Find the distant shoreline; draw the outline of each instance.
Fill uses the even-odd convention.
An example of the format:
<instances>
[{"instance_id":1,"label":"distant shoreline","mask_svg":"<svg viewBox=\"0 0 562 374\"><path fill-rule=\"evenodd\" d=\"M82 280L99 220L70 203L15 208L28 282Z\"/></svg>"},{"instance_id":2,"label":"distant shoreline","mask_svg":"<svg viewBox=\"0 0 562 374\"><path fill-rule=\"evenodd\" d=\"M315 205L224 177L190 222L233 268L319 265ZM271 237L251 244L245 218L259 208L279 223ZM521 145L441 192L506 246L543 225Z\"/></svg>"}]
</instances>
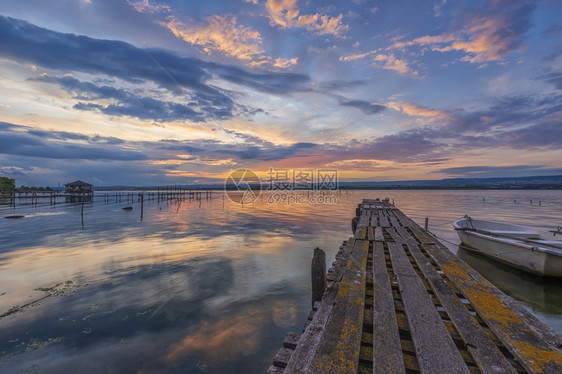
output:
<instances>
[{"instance_id":1,"label":"distant shoreline","mask_svg":"<svg viewBox=\"0 0 562 374\"><path fill-rule=\"evenodd\" d=\"M262 189L263 191L282 192L294 192L321 191L327 192L334 191L371 190L519 190L562 190L562 185L540 185L518 186L461 186L457 187L449 186L399 186L357 186L341 185L336 189L315 189L274 190ZM115 191L156 191L159 187L124 187L98 187L94 192ZM186 191L199 191L203 190L220 191L225 191L225 186L186 186L178 187L178 190ZM231 191L236 190L236 186L227 186L226 190ZM253 189L258 190L259 186L252 186ZM165 188L160 187L160 191L165 191Z\"/></svg>"},{"instance_id":2,"label":"distant shoreline","mask_svg":"<svg viewBox=\"0 0 562 374\"><path fill-rule=\"evenodd\" d=\"M482 178L461 178L434 180L378 181L336 181L337 188L331 190L562 190L562 175L551 175L549 176L512 177ZM184 184L153 186L125 186L121 185L107 186L94 186L95 192L108 191L169 191L234 190L241 188L232 184L216 183L194 185ZM16 188L15 193L29 193L38 192L43 193L64 191L63 187L49 187L52 189L33 187L27 187L23 190ZM315 181L309 189L288 188L284 191L296 191L319 190L327 191L331 189L322 189L317 187L322 184ZM251 188L266 190L271 182L264 180L259 183L250 184ZM292 181L287 181L290 187ZM333 183L330 187L334 187Z\"/></svg>"}]
</instances>

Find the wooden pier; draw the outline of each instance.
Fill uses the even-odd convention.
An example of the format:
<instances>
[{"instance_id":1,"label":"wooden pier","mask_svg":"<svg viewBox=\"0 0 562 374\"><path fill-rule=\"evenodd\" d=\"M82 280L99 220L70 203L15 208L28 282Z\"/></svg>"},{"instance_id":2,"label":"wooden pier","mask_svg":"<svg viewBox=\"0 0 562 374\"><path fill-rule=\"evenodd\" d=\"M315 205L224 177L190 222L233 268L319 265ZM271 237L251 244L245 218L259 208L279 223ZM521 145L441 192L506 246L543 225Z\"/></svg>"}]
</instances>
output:
<instances>
[{"instance_id":1,"label":"wooden pier","mask_svg":"<svg viewBox=\"0 0 562 374\"><path fill-rule=\"evenodd\" d=\"M503 293L452 253L434 237L385 200L363 200L356 210L357 217L353 221L354 236L343 243L327 276L327 286L320 302L315 303L303 335L289 333L275 357L268 373L517 373L562 373L562 338L513 299Z\"/></svg>"},{"instance_id":2,"label":"wooden pier","mask_svg":"<svg viewBox=\"0 0 562 374\"><path fill-rule=\"evenodd\" d=\"M143 191L144 190L121 192L117 191L113 192L82 193L78 192L48 191L29 192L25 191L21 191L5 193L0 193L0 206L16 207L25 206L30 206L34 207L67 203L73 204L86 202L91 203L103 199L104 204L125 202L144 201L154 200L160 202L164 202L174 200L178 201L187 200L193 200L212 199L216 192L211 190L194 190L167 188L159 189L155 190Z\"/></svg>"}]
</instances>

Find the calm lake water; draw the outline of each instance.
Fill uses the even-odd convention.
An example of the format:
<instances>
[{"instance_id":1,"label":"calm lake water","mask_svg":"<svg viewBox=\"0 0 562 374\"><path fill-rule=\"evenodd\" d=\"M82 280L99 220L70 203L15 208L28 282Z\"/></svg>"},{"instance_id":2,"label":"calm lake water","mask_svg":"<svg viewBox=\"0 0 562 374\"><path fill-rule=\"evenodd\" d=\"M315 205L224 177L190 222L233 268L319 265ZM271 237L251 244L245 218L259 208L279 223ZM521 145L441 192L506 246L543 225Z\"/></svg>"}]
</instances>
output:
<instances>
[{"instance_id":1,"label":"calm lake water","mask_svg":"<svg viewBox=\"0 0 562 374\"><path fill-rule=\"evenodd\" d=\"M105 203L102 196L84 206L84 223L81 217L81 205L0 207L0 314L6 315L0 319L0 372L79 373L264 373L288 331L301 332L310 309L310 263L314 246L325 248L328 264L332 262L341 242L351 236L351 221L358 203L364 198L389 197L406 214L423 226L425 217L429 217L429 229L453 251L504 291L518 300L558 332L562 334L562 282L539 279L488 261L463 250L450 222L468 213L473 217L508 221L541 228L553 228L562 225L562 191L342 191L335 194L336 204L288 204L268 202L270 196L264 195L251 205L240 206L216 192L211 200L172 202L144 201L144 220L140 221L140 202ZM25 219L2 219L9 214L25 214ZM124 206L133 206L133 211L123 211Z\"/></svg>"}]
</instances>

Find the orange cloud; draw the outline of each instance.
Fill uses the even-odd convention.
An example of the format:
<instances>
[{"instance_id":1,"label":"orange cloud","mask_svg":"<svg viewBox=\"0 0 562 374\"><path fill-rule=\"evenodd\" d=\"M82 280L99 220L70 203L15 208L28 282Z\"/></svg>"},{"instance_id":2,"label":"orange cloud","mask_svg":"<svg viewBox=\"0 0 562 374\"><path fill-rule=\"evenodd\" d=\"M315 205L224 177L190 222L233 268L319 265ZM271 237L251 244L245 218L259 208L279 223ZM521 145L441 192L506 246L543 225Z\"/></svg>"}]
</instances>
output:
<instances>
[{"instance_id":1,"label":"orange cloud","mask_svg":"<svg viewBox=\"0 0 562 374\"><path fill-rule=\"evenodd\" d=\"M378 52L380 51L378 50L374 50L368 52L352 55L346 56L342 56L338 59L341 61L345 61L346 62L361 59L365 58Z\"/></svg>"},{"instance_id":2,"label":"orange cloud","mask_svg":"<svg viewBox=\"0 0 562 374\"><path fill-rule=\"evenodd\" d=\"M406 60L396 58L394 54L378 54L373 60L373 66L380 67L384 69L393 70L400 74L404 75L419 76L418 72L410 69Z\"/></svg>"},{"instance_id":3,"label":"orange cloud","mask_svg":"<svg viewBox=\"0 0 562 374\"><path fill-rule=\"evenodd\" d=\"M395 110L406 114L410 116L417 116L435 118L442 119L446 119L450 118L450 114L447 112L439 110L415 105L416 104L401 102L392 102L385 104L389 107Z\"/></svg>"},{"instance_id":4,"label":"orange cloud","mask_svg":"<svg viewBox=\"0 0 562 374\"><path fill-rule=\"evenodd\" d=\"M330 17L326 15L317 14L307 15L299 15L300 11L297 5L297 0L267 0L266 7L272 24L286 28L299 27L303 27L310 31L315 31L318 35L324 35L331 34L339 37L344 31L348 29L348 26L342 23L343 15L341 14L337 17Z\"/></svg>"},{"instance_id":5,"label":"orange cloud","mask_svg":"<svg viewBox=\"0 0 562 374\"><path fill-rule=\"evenodd\" d=\"M275 58L265 55L265 51L262 47L263 41L261 34L257 31L249 27L237 24L237 16L224 16L214 15L206 18L206 24L202 25L189 25L182 22L177 18L173 16L169 16L165 22L160 23L172 32L177 37L190 44L200 46L205 53L210 54L215 51L221 52L228 56L247 62L251 66L271 65L277 68L287 68L298 63L298 58Z\"/></svg>"},{"instance_id":6,"label":"orange cloud","mask_svg":"<svg viewBox=\"0 0 562 374\"><path fill-rule=\"evenodd\" d=\"M287 59L281 58L276 58L273 63L273 66L278 68L282 68L284 69L289 67L292 65L296 65L298 62L298 58Z\"/></svg>"},{"instance_id":7,"label":"orange cloud","mask_svg":"<svg viewBox=\"0 0 562 374\"><path fill-rule=\"evenodd\" d=\"M298 322L298 309L296 304L294 301L290 302L284 301L278 301L273 304L272 315L273 321L276 326L290 327L296 325Z\"/></svg>"},{"instance_id":8,"label":"orange cloud","mask_svg":"<svg viewBox=\"0 0 562 374\"><path fill-rule=\"evenodd\" d=\"M481 15L473 16L468 25L456 32L449 32L432 36L427 35L408 41L397 41L386 49L402 49L413 45L428 46L431 50L440 52L459 51L467 53L461 60L473 63L483 63L500 60L521 45L526 31L530 27L529 16L530 11L523 6L515 4L511 7L507 4L496 3L497 7L483 11Z\"/></svg>"},{"instance_id":9,"label":"orange cloud","mask_svg":"<svg viewBox=\"0 0 562 374\"><path fill-rule=\"evenodd\" d=\"M260 332L261 326L264 322L264 318L259 311L251 311L244 315L224 319L213 324L205 321L198 330L182 339L183 340L173 346L167 351L166 359L171 362L190 354L204 355L210 360L234 360L244 352L255 351L260 343Z\"/></svg>"},{"instance_id":10,"label":"orange cloud","mask_svg":"<svg viewBox=\"0 0 562 374\"><path fill-rule=\"evenodd\" d=\"M329 167L338 168L342 168L346 170L366 170L373 171L381 166L381 162L379 160L363 159L352 159L348 160L341 160L330 163L325 166Z\"/></svg>"},{"instance_id":11,"label":"orange cloud","mask_svg":"<svg viewBox=\"0 0 562 374\"><path fill-rule=\"evenodd\" d=\"M261 56L264 52L261 47L262 39L259 32L248 27L237 24L237 18L234 16L223 16L216 15L206 18L207 24L192 26L183 23L173 16L169 17L167 22L161 23L167 28L177 37L191 44L200 46L206 53L210 53L215 50L220 51L227 55L241 60L250 61L257 57Z\"/></svg>"}]
</instances>

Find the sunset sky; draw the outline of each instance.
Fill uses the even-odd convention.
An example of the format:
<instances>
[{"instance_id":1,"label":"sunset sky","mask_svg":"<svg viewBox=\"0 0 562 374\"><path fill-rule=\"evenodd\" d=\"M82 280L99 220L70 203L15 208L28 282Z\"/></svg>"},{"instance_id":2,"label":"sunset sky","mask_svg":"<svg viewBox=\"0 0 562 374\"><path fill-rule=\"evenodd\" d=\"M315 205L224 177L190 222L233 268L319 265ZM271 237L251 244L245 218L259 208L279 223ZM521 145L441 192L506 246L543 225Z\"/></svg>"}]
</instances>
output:
<instances>
[{"instance_id":1,"label":"sunset sky","mask_svg":"<svg viewBox=\"0 0 562 374\"><path fill-rule=\"evenodd\" d=\"M0 1L0 175L15 178L17 185L58 185L80 178L97 186L126 185L159 185L222 182L231 170L248 167L263 177L270 168L337 168L341 181L435 179L462 177L520 176L562 174L562 2L558 0L433 1L209 0L204 1L112 0Z\"/></svg>"}]
</instances>

